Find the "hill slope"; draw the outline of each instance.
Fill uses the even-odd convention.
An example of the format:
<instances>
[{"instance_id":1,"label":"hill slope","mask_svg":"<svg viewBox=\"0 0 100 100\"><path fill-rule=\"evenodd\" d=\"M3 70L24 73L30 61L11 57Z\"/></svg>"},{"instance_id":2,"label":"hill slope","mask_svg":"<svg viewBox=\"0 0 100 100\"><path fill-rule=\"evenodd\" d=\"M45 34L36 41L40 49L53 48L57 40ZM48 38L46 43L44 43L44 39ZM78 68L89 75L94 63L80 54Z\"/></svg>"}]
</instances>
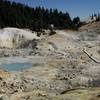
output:
<instances>
[{"instance_id":1,"label":"hill slope","mask_svg":"<svg viewBox=\"0 0 100 100\"><path fill-rule=\"evenodd\" d=\"M38 39L39 39L36 35L36 34L31 32L31 31L21 29L15 28L3 28L5 29L0 29L0 47L3 48L1 47L11 48L18 47L25 42L29 40Z\"/></svg>"},{"instance_id":2,"label":"hill slope","mask_svg":"<svg viewBox=\"0 0 100 100\"><path fill-rule=\"evenodd\" d=\"M100 27L99 22L97 23L93 23L92 27L87 25L80 28L82 30L76 31L56 30L56 34L55 34L51 36L46 36L38 41L36 53L33 60L30 56L29 60L27 60L33 62L36 60L35 57L41 59L36 61L39 62L43 61L42 65L41 63L33 66L33 67L24 70L16 73L10 73L11 75L5 79L4 77L0 82L0 92L4 94L5 97L5 94L13 94L10 96L11 100L15 99L16 100L17 98L20 100L27 100L27 98L31 100L34 98L41 100L41 98L45 100L46 99L48 100L54 98L54 100L56 100L56 98L60 100L68 99L73 100L76 98L79 100L91 100L91 98L94 98L93 100L96 100L95 98L100 99L100 88L99 90L100 84L100 39L98 38L100 34L98 34L99 30L99 28L97 29L95 28ZM0 61L3 61L3 63L7 62L9 58L1 58ZM98 87L96 88L90 89L88 89L93 87ZM28 59L28 58L29 57L25 56L23 57ZM2 84L5 82L7 84ZM18 92L16 94L15 90L16 91ZM94 97L91 94L93 93ZM93 26L96 25L96 27ZM13 83L13 88L12 86Z\"/></svg>"}]
</instances>

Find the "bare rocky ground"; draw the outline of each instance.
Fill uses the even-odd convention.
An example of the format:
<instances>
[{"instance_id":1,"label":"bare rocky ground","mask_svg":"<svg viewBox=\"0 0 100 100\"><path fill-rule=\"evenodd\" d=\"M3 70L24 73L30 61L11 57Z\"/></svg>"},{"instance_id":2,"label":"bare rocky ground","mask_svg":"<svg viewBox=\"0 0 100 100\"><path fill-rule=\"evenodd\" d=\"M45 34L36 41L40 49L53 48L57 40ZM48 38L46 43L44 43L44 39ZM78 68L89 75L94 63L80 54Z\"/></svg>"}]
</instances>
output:
<instances>
[{"instance_id":1,"label":"bare rocky ground","mask_svg":"<svg viewBox=\"0 0 100 100\"><path fill-rule=\"evenodd\" d=\"M1 92L0 100L100 100L100 48L100 22L96 22L94 23L88 24L80 28L79 31L75 31L57 30L55 35L42 37L42 39L38 41L36 49L1 49L0 52L0 56L4 58L0 58L0 62L2 63L7 62L7 58L15 56L17 57L20 56L24 58L28 58L29 56L31 57L29 61L34 62L34 58L33 60L32 57L36 57L38 56L40 58L38 62L42 62L44 63L37 65L39 66L34 66L29 69L17 72L12 72L2 71L1 69L0 86L0 94Z\"/></svg>"}]
</instances>

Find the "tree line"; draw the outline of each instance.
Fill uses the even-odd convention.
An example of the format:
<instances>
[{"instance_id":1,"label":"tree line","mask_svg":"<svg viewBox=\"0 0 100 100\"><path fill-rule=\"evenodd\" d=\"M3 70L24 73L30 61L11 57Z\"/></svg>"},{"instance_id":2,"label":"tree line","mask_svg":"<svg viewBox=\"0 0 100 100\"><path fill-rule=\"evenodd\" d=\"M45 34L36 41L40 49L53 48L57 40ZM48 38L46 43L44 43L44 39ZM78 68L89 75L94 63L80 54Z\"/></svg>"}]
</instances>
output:
<instances>
[{"instance_id":1,"label":"tree line","mask_svg":"<svg viewBox=\"0 0 100 100\"><path fill-rule=\"evenodd\" d=\"M1 28L6 27L11 27L24 28L28 28L32 30L35 30L48 29L51 24L53 24L55 28L60 29L76 29L77 27L76 23L77 24L78 24L80 20L79 17L75 18L74 17L74 22L71 18L68 12L65 13L61 11L59 11L56 9L46 9L42 7L37 7L33 8L23 4L14 2L11 2L7 0L0 0L0 26Z\"/></svg>"}]
</instances>

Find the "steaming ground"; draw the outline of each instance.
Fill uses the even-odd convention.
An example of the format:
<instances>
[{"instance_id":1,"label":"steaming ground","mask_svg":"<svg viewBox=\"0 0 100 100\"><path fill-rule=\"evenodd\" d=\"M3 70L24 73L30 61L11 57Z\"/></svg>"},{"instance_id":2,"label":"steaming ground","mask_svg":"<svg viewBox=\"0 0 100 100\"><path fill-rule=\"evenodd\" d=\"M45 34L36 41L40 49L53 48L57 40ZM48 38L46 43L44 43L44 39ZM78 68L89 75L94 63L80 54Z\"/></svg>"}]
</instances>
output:
<instances>
[{"instance_id":1,"label":"steaming ground","mask_svg":"<svg viewBox=\"0 0 100 100\"><path fill-rule=\"evenodd\" d=\"M27 39L38 39L37 42L37 46L33 49L28 49L30 48L24 49L1 49L0 52L4 52L3 53L0 59L0 63L5 63L15 61L13 62L24 61L33 62L38 59L39 64L37 67L33 66L30 68L22 71L16 72L12 72L2 71L0 85L0 93L2 94L1 98L8 98L3 100L8 100L38 100L67 100L65 99L72 100L84 100L91 100L91 98L95 98L92 100L99 100L100 90L100 37L100 22L96 23L88 24L80 28L79 31L56 30L56 34L55 34L51 36L46 35L39 37L38 37L33 33L28 32L26 33L31 34L26 36L23 32L27 32L25 30L21 30L21 34L25 35ZM15 32L17 34L15 31L16 29L8 28L6 34ZM5 53L7 53L8 51L7 57L4 57ZM10 44L12 44L11 40L10 43L8 41L7 48L9 43ZM20 34L20 32L18 32L18 37ZM9 47L13 47L14 46L10 45ZM42 62L43 60L43 63L39 63ZM4 30L3 33L5 33ZM29 36L30 38L27 37ZM2 45L5 46L7 45ZM16 55L16 60L15 58Z\"/></svg>"}]
</instances>

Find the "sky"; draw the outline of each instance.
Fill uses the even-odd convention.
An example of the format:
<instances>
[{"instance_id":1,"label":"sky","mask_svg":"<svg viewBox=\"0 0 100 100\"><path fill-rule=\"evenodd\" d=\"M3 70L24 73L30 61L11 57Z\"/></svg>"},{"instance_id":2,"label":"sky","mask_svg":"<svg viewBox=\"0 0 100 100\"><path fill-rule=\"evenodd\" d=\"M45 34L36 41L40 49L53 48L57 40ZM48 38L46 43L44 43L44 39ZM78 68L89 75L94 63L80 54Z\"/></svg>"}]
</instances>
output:
<instances>
[{"instance_id":1,"label":"sky","mask_svg":"<svg viewBox=\"0 0 100 100\"><path fill-rule=\"evenodd\" d=\"M9 1L13 1L29 5L29 6L34 7L39 6L47 8L54 8L54 9L56 8L61 11L66 12L66 11L70 14L72 18L78 16L82 19L84 19L89 16L93 14L91 13L96 13L100 12L100 0L11 0Z\"/></svg>"}]
</instances>

